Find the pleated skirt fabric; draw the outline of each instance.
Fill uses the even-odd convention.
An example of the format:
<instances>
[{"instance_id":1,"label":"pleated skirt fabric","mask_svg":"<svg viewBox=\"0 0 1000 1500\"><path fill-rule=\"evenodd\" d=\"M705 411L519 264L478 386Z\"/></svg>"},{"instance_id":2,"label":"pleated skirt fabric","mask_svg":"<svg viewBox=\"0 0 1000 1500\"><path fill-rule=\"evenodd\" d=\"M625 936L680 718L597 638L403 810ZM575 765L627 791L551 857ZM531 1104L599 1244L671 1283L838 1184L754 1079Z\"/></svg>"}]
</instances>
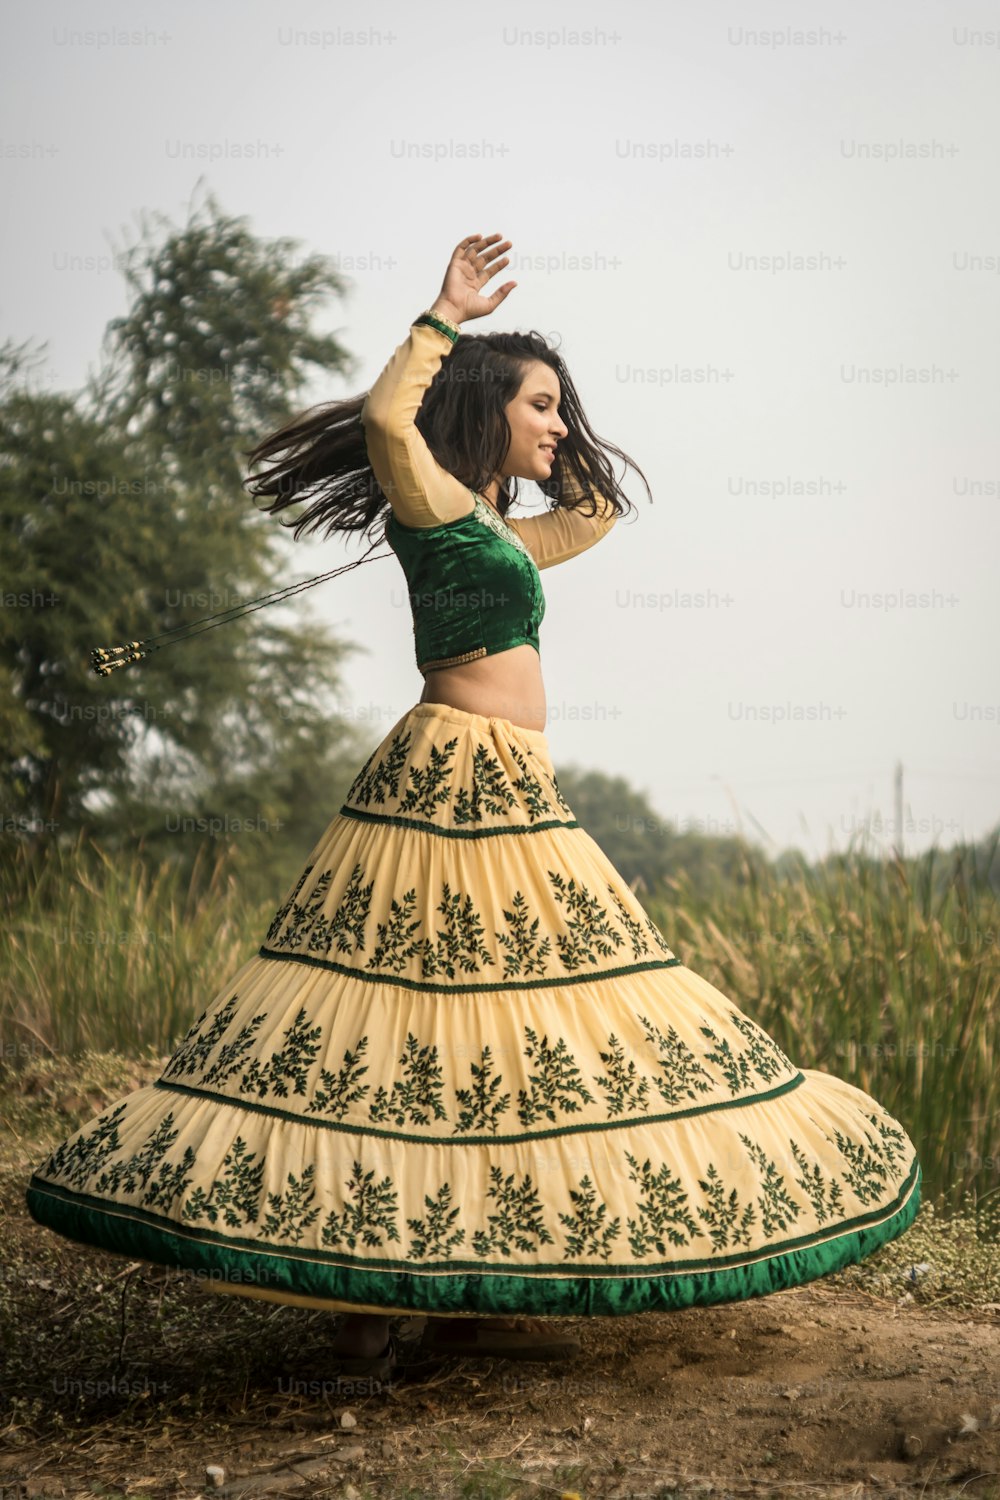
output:
<instances>
[{"instance_id":1,"label":"pleated skirt fabric","mask_svg":"<svg viewBox=\"0 0 1000 1500\"><path fill-rule=\"evenodd\" d=\"M725 995L684 964L560 793L545 733L441 704L420 702L403 715L365 762L250 958L209 1001L154 1083L117 1101L62 1142L29 1178L26 1203L36 1221L75 1241L192 1272L204 1289L335 1311L565 1317L626 1314L745 1299L808 1282L867 1256L910 1226L920 1205L920 1164L906 1130L870 1095L829 1073L799 1065Z\"/></svg>"}]
</instances>

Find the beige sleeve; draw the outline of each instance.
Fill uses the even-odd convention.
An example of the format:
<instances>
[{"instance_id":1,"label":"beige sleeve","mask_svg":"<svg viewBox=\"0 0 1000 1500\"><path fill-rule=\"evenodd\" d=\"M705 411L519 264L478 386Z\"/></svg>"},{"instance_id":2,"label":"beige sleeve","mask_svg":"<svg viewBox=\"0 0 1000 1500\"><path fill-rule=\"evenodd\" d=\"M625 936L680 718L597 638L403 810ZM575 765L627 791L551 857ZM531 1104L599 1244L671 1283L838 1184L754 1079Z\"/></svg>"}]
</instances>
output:
<instances>
[{"instance_id":1,"label":"beige sleeve","mask_svg":"<svg viewBox=\"0 0 1000 1500\"><path fill-rule=\"evenodd\" d=\"M423 529L454 519L473 510L473 493L436 462L414 421L425 393L453 345L447 335L427 324L411 325L407 339L399 345L367 395L361 414L370 464L398 520L404 525Z\"/></svg>"},{"instance_id":2,"label":"beige sleeve","mask_svg":"<svg viewBox=\"0 0 1000 1500\"><path fill-rule=\"evenodd\" d=\"M618 513L602 494L595 491L594 496L597 508L593 517L577 510L553 508L540 515L514 518L507 516L507 523L521 538L531 553L539 570L561 563L579 554L606 536L618 518ZM565 492L568 498L577 498L586 491L568 478Z\"/></svg>"}]
</instances>

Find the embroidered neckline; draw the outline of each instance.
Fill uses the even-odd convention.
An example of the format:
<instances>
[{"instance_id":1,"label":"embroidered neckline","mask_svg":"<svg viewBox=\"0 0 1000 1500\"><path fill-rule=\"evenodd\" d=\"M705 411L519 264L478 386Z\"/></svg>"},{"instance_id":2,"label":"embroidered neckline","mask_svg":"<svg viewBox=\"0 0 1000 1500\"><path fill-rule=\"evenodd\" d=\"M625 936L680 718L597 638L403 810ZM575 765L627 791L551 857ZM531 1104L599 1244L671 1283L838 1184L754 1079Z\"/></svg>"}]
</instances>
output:
<instances>
[{"instance_id":1,"label":"embroidered neckline","mask_svg":"<svg viewBox=\"0 0 1000 1500\"><path fill-rule=\"evenodd\" d=\"M509 541L523 553L531 559L531 554L522 539L517 534L492 507L478 493L473 491L476 503L474 511L478 519L488 525L499 535Z\"/></svg>"}]
</instances>

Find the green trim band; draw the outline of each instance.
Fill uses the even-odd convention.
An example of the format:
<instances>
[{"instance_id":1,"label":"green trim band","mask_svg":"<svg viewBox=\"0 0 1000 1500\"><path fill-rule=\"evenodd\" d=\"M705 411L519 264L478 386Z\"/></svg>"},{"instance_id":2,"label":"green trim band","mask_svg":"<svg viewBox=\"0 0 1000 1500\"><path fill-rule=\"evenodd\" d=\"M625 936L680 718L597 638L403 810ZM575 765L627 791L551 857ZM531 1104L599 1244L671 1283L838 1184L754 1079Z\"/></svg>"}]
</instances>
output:
<instances>
[{"instance_id":1,"label":"green trim band","mask_svg":"<svg viewBox=\"0 0 1000 1500\"><path fill-rule=\"evenodd\" d=\"M449 338L452 344L456 342L459 335L450 325L432 313L425 312L413 320L413 326L425 325L432 327Z\"/></svg>"},{"instance_id":2,"label":"green trim band","mask_svg":"<svg viewBox=\"0 0 1000 1500\"><path fill-rule=\"evenodd\" d=\"M516 835L529 834L556 829L578 829L582 827L576 819L570 821L548 820L527 826L499 826L494 828L472 829L468 830L439 828L427 823L394 815L373 813L353 808L344 803L339 810L341 815L361 822L379 823L454 838L482 838L500 835Z\"/></svg>"},{"instance_id":3,"label":"green trim band","mask_svg":"<svg viewBox=\"0 0 1000 1500\"><path fill-rule=\"evenodd\" d=\"M684 965L679 957L650 961L597 972L538 979L516 978L508 982L478 982L445 986L427 981L410 980L400 976L379 974L359 970L332 960L322 959L312 955L276 951L262 944L257 956L271 960L294 962L319 967L367 982L388 984L398 987L439 995L508 991L551 988L589 981L616 978L639 972Z\"/></svg>"},{"instance_id":4,"label":"green trim band","mask_svg":"<svg viewBox=\"0 0 1000 1500\"><path fill-rule=\"evenodd\" d=\"M450 1136L419 1135L324 1119L320 1116L307 1116L262 1103L160 1078L151 1086L165 1091L207 1099L239 1109L262 1114L300 1125L321 1127L352 1136L366 1136L430 1146L461 1146L518 1144L585 1132L594 1133L664 1123L730 1108L742 1108L769 1101L797 1088L807 1081L799 1071L794 1077L767 1091L740 1098L693 1106L666 1113L589 1123L582 1123L514 1135Z\"/></svg>"},{"instance_id":5,"label":"green trim band","mask_svg":"<svg viewBox=\"0 0 1000 1500\"><path fill-rule=\"evenodd\" d=\"M272 1247L174 1223L146 1211L68 1192L32 1174L26 1193L27 1208L35 1221L68 1238L135 1259L179 1267L273 1293L431 1313L536 1314L573 1317L626 1315L746 1299L801 1285L863 1259L910 1227L920 1205L921 1169L916 1157L898 1196L885 1208L752 1255L717 1261L661 1262L643 1267L640 1275L634 1268L571 1264L525 1268L518 1274L455 1262L437 1263L420 1272L404 1262L385 1260L377 1270L360 1258L289 1248L276 1255Z\"/></svg>"}]
</instances>

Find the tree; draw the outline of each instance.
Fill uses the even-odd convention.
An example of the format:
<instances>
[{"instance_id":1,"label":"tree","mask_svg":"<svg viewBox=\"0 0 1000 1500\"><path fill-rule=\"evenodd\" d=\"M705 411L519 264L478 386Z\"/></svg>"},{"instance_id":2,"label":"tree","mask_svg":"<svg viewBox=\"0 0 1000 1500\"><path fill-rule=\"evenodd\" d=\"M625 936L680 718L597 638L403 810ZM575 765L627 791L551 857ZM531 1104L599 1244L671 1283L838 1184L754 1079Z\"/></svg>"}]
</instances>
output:
<instances>
[{"instance_id":1,"label":"tree","mask_svg":"<svg viewBox=\"0 0 1000 1500\"><path fill-rule=\"evenodd\" d=\"M166 823L183 816L246 816L264 807L285 826L288 850L333 813L364 749L353 726L332 723L324 698L336 688L347 646L279 604L243 615L102 679L89 670L91 649L153 636L287 585L291 544L276 519L259 512L243 489L241 451L298 411L308 369L343 376L356 362L333 337L314 333L309 320L324 298L344 292L343 281L320 256L297 261L294 241L258 241L241 220L225 218L209 196L206 212L157 239L148 231L123 259L132 306L106 330L106 362L79 393L33 390L24 346L0 349L0 526L5 564L5 608L0 614L0 778L6 809L2 838L30 838L41 856L51 838L74 838L81 828L113 842L141 838L164 856L179 849ZM180 846L192 860L201 836ZM317 570L297 567L296 581Z\"/></svg>"},{"instance_id":2,"label":"tree","mask_svg":"<svg viewBox=\"0 0 1000 1500\"><path fill-rule=\"evenodd\" d=\"M680 832L671 821L656 813L645 794L636 790L623 777L613 777L599 771L560 767L557 772L560 788L579 821L630 885L640 875L643 883L638 893L641 900L663 894L670 879L684 870L696 890L712 891L721 883L738 879L744 863L744 853L737 838L708 836L697 832Z\"/></svg>"}]
</instances>

